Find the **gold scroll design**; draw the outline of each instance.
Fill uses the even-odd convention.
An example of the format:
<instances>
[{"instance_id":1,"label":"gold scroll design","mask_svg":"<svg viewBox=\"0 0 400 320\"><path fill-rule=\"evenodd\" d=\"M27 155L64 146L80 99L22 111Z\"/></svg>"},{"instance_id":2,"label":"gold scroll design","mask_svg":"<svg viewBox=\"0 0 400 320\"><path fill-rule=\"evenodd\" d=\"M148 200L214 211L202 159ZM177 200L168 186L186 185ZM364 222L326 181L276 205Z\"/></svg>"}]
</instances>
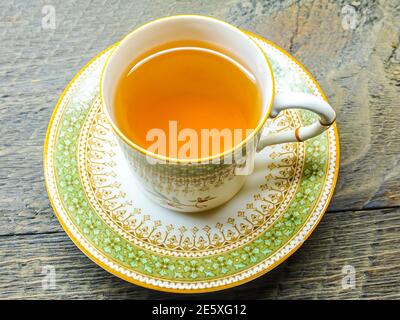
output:
<instances>
[{"instance_id":1,"label":"gold scroll design","mask_svg":"<svg viewBox=\"0 0 400 320\"><path fill-rule=\"evenodd\" d=\"M301 175L302 165L305 155L303 145L294 143L282 145L273 149L269 156L265 178L265 183L261 184L251 200L240 210L235 213L224 222L218 222L212 226L206 225L200 228L196 226L189 228L183 225L163 224L161 220L153 219L151 215L143 212L141 208L135 207L133 201L128 199L127 194L123 192L117 175L114 169L117 164L114 158L116 154L118 146L107 120L96 102L90 113L80 138L80 158L82 162L80 172L85 190L92 205L105 221L119 234L126 239L140 245L145 249L152 249L162 253L177 251L184 253L203 253L207 251L212 254L231 249L252 239L269 226L275 213L283 214L293 196ZM288 111L281 114L273 120L274 133L301 125L298 115L295 111Z\"/></svg>"}]
</instances>

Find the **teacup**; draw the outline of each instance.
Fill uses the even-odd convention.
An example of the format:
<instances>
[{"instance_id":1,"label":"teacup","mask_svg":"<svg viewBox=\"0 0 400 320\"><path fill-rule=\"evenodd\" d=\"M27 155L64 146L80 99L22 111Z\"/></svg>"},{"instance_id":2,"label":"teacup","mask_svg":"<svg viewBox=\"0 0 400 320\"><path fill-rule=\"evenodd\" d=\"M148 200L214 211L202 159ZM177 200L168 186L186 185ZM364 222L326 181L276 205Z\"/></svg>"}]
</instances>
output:
<instances>
[{"instance_id":1,"label":"teacup","mask_svg":"<svg viewBox=\"0 0 400 320\"><path fill-rule=\"evenodd\" d=\"M242 187L248 174L251 174L254 162L254 154L267 146L289 142L300 142L319 135L333 124L336 116L332 107L323 100L311 94L294 92L290 93L275 94L274 75L268 59L260 47L242 31L227 23L210 17L195 15L178 15L159 19L141 26L126 36L116 47L106 62L101 78L100 91L103 108L139 185L150 198L160 205L172 210L187 212L198 212L211 209L223 204L233 197ZM126 137L118 127L113 114L113 101L119 79L130 63L149 52L168 43L177 42L186 40L208 43L246 66L256 79L260 90L262 112L257 127L240 143L220 154L196 159L185 159L171 158L150 152ZM305 109L316 113L320 120L310 125L283 132L260 136L268 118L274 118L283 110L293 108Z\"/></svg>"}]
</instances>

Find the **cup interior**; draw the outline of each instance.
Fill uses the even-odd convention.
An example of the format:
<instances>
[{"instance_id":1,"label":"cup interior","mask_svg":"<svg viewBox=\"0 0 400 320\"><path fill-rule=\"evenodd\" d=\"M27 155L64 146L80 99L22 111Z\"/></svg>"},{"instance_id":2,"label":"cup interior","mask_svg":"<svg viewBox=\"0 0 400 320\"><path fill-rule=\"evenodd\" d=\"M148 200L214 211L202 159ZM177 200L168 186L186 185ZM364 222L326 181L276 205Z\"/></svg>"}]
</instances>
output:
<instances>
[{"instance_id":1,"label":"cup interior","mask_svg":"<svg viewBox=\"0 0 400 320\"><path fill-rule=\"evenodd\" d=\"M156 48L180 41L192 41L204 43L216 50L229 56L240 63L254 75L260 91L262 112L255 132L261 128L269 114L272 103L274 87L272 70L265 55L255 42L250 39L244 32L225 22L209 17L193 15L182 15L162 18L146 24L129 33L116 47L109 58L104 68L101 80L101 94L105 108L114 128L118 128L113 112L113 103L119 79L132 62L141 58ZM130 140L123 136L124 141ZM119 130L119 136L123 134Z\"/></svg>"}]
</instances>

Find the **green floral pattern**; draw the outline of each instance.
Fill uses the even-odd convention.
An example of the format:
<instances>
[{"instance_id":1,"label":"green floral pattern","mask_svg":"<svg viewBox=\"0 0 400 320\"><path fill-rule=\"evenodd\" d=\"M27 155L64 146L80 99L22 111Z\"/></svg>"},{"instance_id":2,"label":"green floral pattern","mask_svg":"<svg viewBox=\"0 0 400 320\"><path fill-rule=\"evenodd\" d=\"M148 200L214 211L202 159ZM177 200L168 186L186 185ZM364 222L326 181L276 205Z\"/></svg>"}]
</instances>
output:
<instances>
[{"instance_id":1,"label":"green floral pattern","mask_svg":"<svg viewBox=\"0 0 400 320\"><path fill-rule=\"evenodd\" d=\"M97 87L92 85L92 90L79 99L72 99L65 105L64 112L56 132L56 140L54 152L54 168L58 192L64 208L69 218L85 238L106 257L118 264L141 274L166 280L195 282L215 279L232 275L250 268L267 259L276 253L292 238L302 229L317 203L326 182L329 156L329 141L327 132L321 135L305 142L306 160L300 184L295 196L287 210L279 219L272 224L268 230L251 242L223 254L199 258L186 258L170 257L141 249L124 240L114 231L94 212L87 199L80 180L77 163L77 143L81 129L98 91ZM279 59L274 59L276 53L270 56L277 81L278 89L312 92L311 88L307 87L304 80L289 81L285 74L294 74L289 65L283 65ZM315 120L316 116L310 112L299 111L304 125L311 123ZM91 82L97 78L101 65L93 73Z\"/></svg>"}]
</instances>

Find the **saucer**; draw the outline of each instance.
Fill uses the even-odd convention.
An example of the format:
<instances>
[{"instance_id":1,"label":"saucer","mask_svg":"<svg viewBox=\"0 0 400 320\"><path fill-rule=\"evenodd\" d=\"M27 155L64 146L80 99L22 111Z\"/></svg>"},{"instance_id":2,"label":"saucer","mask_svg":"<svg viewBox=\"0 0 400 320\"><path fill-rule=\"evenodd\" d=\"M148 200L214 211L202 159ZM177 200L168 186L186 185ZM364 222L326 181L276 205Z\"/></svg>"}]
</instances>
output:
<instances>
[{"instance_id":1,"label":"saucer","mask_svg":"<svg viewBox=\"0 0 400 320\"><path fill-rule=\"evenodd\" d=\"M240 192L226 204L218 208L200 213L186 213L171 211L154 204L139 190L100 106L99 93L99 80L104 63L112 51L112 46L93 59L76 75L61 96L50 121L44 148L44 170L47 189L54 210L63 228L78 247L97 264L120 278L145 287L165 291L187 293L214 291L235 286L255 278L271 270L295 252L308 237L321 219L333 194L339 167L339 143L336 124L317 137L300 143L289 143L266 148L256 156L254 172L247 180ZM298 91L311 93L326 99L318 84L304 67L286 52L271 42L249 33L265 52L270 60L274 72L277 91ZM267 122L265 133L281 131L312 123L317 116L307 111L290 110ZM195 199L189 205L202 207L204 199Z\"/></svg>"}]
</instances>

